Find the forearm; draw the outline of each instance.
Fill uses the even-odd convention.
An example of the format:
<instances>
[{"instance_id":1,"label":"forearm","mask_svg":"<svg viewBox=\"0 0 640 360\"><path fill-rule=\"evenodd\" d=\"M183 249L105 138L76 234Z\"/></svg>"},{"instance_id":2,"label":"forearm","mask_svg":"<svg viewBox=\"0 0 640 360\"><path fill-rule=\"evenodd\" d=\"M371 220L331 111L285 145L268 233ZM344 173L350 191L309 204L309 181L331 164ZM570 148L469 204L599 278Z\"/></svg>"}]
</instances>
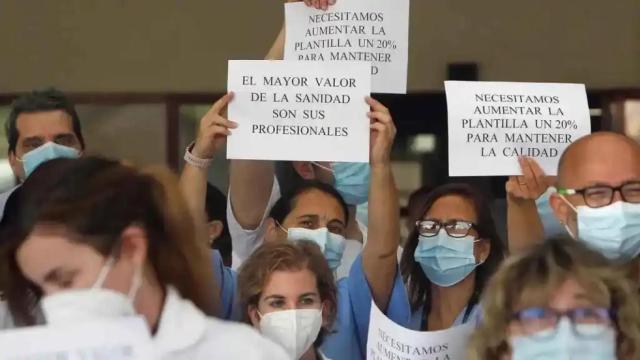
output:
<instances>
[{"instance_id":1,"label":"forearm","mask_svg":"<svg viewBox=\"0 0 640 360\"><path fill-rule=\"evenodd\" d=\"M233 213L235 218L243 229L252 230L258 227L265 214L272 191L275 172L274 162L268 161L244 160L232 160L230 166L230 200Z\"/></svg>"},{"instance_id":2,"label":"forearm","mask_svg":"<svg viewBox=\"0 0 640 360\"><path fill-rule=\"evenodd\" d=\"M392 289L397 269L397 252L400 238L399 215L398 196L390 162L382 165L372 165L371 170L369 202L369 219L368 240L363 251L363 268L371 289L374 300L380 309L386 309Z\"/></svg>"},{"instance_id":3,"label":"forearm","mask_svg":"<svg viewBox=\"0 0 640 360\"><path fill-rule=\"evenodd\" d=\"M538 214L536 205L534 200L516 200L507 195L507 231L509 251L514 253L528 249L530 247L543 241L544 237L544 231L543 226Z\"/></svg>"}]
</instances>

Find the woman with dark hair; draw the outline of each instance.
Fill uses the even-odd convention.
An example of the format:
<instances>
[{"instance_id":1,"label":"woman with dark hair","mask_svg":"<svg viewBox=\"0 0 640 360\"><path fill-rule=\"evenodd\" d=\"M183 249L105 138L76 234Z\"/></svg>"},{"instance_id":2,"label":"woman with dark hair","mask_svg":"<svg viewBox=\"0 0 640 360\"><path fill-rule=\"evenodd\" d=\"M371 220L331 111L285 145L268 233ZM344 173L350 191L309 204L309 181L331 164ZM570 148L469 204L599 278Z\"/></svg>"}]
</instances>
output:
<instances>
[{"instance_id":1,"label":"woman with dark hair","mask_svg":"<svg viewBox=\"0 0 640 360\"><path fill-rule=\"evenodd\" d=\"M211 317L217 310L216 291L205 242L198 239L193 220L178 189L176 180L169 170L140 171L115 161L98 158L85 158L80 160L60 159L52 160L40 166L25 182L19 194L20 205L16 223L12 225L4 255L4 263L9 264L7 300L14 316L24 324L33 323L37 308L41 308L46 323L69 325L81 321L137 315L143 316L152 332L155 358L209 359L213 353L222 358L283 359L286 355L281 350L247 327L223 322Z\"/></svg>"},{"instance_id":2,"label":"woman with dark hair","mask_svg":"<svg viewBox=\"0 0 640 360\"><path fill-rule=\"evenodd\" d=\"M476 319L478 300L488 280L498 267L505 255L504 245L497 233L488 202L471 186L464 184L448 184L434 189L426 199L421 218L409 238L400 265L402 275L407 286L412 315L409 328L428 331L444 329Z\"/></svg>"}]
</instances>

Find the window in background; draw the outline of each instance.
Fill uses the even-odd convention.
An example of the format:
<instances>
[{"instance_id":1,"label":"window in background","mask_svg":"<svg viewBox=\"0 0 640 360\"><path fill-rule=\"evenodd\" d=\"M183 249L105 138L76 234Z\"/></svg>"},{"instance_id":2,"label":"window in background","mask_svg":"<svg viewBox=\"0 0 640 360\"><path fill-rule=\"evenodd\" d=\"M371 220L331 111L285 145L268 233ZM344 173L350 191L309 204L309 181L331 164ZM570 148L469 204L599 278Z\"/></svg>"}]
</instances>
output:
<instances>
[{"instance_id":1,"label":"window in background","mask_svg":"<svg viewBox=\"0 0 640 360\"><path fill-rule=\"evenodd\" d=\"M10 106L0 106L0 138L0 193L8 190L15 186L15 176L14 176L8 161L8 144L6 138L5 123L7 119L10 112Z\"/></svg>"}]
</instances>

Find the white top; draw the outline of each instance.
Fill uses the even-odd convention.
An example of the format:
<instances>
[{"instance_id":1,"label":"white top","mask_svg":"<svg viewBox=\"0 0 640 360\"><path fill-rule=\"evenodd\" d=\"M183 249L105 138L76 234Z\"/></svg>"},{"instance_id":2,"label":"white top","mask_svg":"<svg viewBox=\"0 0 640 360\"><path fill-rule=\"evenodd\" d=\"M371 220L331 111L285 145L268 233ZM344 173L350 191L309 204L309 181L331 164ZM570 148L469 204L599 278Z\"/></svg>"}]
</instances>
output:
<instances>
[{"instance_id":1,"label":"white top","mask_svg":"<svg viewBox=\"0 0 640 360\"><path fill-rule=\"evenodd\" d=\"M0 331L5 330L7 330L15 328L14 324L13 319L9 310L7 302L3 300L0 300Z\"/></svg>"},{"instance_id":2,"label":"white top","mask_svg":"<svg viewBox=\"0 0 640 360\"><path fill-rule=\"evenodd\" d=\"M269 200L259 226L255 229L251 230L244 229L237 221L231 205L231 195L228 196L227 217L229 230L232 240L232 269L238 270L241 265L253 252L258 247L262 244L266 230L266 226L265 221L269 213L276 202L281 196L281 191L277 180L274 176L273 186ZM364 244L367 240L367 227L358 221L358 225L363 236L363 242L347 239L341 265L338 267L336 272L337 280L348 276L352 264L361 252Z\"/></svg>"},{"instance_id":3,"label":"white top","mask_svg":"<svg viewBox=\"0 0 640 360\"><path fill-rule=\"evenodd\" d=\"M158 331L152 339L157 359L177 360L232 359L288 360L288 357L282 348L263 337L255 330L247 325L228 322L208 317L189 301L182 298L175 289L169 287L160 319Z\"/></svg>"},{"instance_id":4,"label":"white top","mask_svg":"<svg viewBox=\"0 0 640 360\"><path fill-rule=\"evenodd\" d=\"M18 185L5 192L1 193L0 194L0 219L2 219L4 215L4 212L7 200L12 193L22 185Z\"/></svg>"}]
</instances>

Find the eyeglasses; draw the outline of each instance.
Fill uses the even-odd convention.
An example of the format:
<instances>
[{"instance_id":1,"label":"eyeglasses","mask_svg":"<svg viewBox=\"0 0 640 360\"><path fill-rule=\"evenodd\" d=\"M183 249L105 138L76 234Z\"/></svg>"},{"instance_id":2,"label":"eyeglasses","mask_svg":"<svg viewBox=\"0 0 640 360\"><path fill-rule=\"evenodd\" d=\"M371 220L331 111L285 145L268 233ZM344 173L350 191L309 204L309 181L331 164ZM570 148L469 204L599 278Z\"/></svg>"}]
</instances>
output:
<instances>
[{"instance_id":1,"label":"eyeglasses","mask_svg":"<svg viewBox=\"0 0 640 360\"><path fill-rule=\"evenodd\" d=\"M574 333L578 336L586 338L600 336L604 330L612 325L613 321L613 312L607 308L597 307L575 308L564 312L560 312L552 309L539 307L531 307L515 313L512 318L522 326L524 333L536 339L543 340L551 338L555 335L560 319L566 316L570 321Z\"/></svg>"},{"instance_id":2,"label":"eyeglasses","mask_svg":"<svg viewBox=\"0 0 640 360\"><path fill-rule=\"evenodd\" d=\"M586 205L592 208L597 208L607 206L612 203L615 192L620 192L623 201L630 203L640 203L640 181L635 181L633 182L629 182L617 187L615 187L600 185L588 187L581 189L570 189L564 188L558 189L558 193L562 195L570 195L581 194L583 197Z\"/></svg>"},{"instance_id":3,"label":"eyeglasses","mask_svg":"<svg viewBox=\"0 0 640 360\"><path fill-rule=\"evenodd\" d=\"M448 235L455 238L462 238L467 236L472 228L476 226L474 223L462 220L451 220L443 223L437 220L424 220L416 222L417 231L421 235L427 237L432 237L437 235L443 226Z\"/></svg>"}]
</instances>

